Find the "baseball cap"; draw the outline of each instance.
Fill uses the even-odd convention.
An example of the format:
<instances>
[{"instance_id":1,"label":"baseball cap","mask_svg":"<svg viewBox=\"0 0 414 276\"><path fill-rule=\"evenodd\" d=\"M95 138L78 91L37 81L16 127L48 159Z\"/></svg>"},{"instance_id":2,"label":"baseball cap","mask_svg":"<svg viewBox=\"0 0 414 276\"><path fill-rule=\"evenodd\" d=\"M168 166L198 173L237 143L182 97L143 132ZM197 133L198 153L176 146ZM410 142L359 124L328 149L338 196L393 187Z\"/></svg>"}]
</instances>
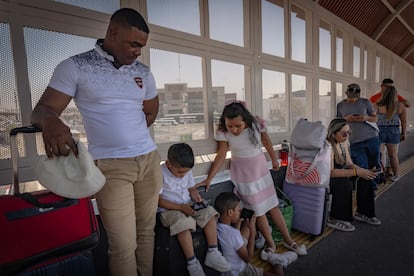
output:
<instances>
[{"instance_id":1,"label":"baseball cap","mask_svg":"<svg viewBox=\"0 0 414 276\"><path fill-rule=\"evenodd\" d=\"M393 84L394 83L392 79L388 78L385 78L382 82L382 84Z\"/></svg>"},{"instance_id":2,"label":"baseball cap","mask_svg":"<svg viewBox=\"0 0 414 276\"><path fill-rule=\"evenodd\" d=\"M50 159L46 156L40 159L36 167L36 173L40 184L59 196L75 199L83 198L91 196L98 192L102 188L105 183L106 179L100 170L96 166L91 156L82 142L76 140L78 151L78 158L71 150L69 156L55 156Z\"/></svg>"},{"instance_id":3,"label":"baseball cap","mask_svg":"<svg viewBox=\"0 0 414 276\"><path fill-rule=\"evenodd\" d=\"M347 87L346 93L349 98L356 98L360 97L360 86L357 84L349 84Z\"/></svg>"}]
</instances>

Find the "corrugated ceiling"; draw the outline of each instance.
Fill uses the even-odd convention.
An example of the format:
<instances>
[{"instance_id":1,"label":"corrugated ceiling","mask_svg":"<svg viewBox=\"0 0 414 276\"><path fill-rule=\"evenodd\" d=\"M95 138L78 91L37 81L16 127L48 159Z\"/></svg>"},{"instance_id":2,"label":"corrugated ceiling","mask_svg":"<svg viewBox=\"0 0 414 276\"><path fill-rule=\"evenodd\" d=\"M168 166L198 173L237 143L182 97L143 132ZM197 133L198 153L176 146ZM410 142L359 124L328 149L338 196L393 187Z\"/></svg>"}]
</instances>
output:
<instances>
[{"instance_id":1,"label":"corrugated ceiling","mask_svg":"<svg viewBox=\"0 0 414 276\"><path fill-rule=\"evenodd\" d=\"M358 29L402 58L414 66L414 0L313 0L318 4Z\"/></svg>"}]
</instances>

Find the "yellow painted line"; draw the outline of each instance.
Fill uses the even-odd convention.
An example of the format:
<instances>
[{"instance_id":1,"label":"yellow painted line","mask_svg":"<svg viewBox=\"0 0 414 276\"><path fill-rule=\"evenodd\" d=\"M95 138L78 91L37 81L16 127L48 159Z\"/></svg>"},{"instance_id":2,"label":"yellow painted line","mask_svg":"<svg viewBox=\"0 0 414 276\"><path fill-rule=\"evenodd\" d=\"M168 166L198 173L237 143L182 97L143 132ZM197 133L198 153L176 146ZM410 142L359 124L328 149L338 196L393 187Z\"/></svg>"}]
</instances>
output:
<instances>
[{"instance_id":1,"label":"yellow painted line","mask_svg":"<svg viewBox=\"0 0 414 276\"><path fill-rule=\"evenodd\" d=\"M323 239L331 234L334 230L327 226L321 235L315 236L297 231L293 230L291 234L293 240L294 240L299 244L303 244L307 247L308 251L316 244ZM399 168L400 172L400 178L414 169L414 156L401 163ZM255 266L262 267L266 271L270 271L272 266L268 263L260 259L260 250L256 249L252 262ZM392 182L388 181L379 185L376 194L378 198L392 186L399 182ZM276 252L279 253L287 251L288 250L283 247L282 243L278 243ZM355 205L355 194L354 192L354 207Z\"/></svg>"}]
</instances>

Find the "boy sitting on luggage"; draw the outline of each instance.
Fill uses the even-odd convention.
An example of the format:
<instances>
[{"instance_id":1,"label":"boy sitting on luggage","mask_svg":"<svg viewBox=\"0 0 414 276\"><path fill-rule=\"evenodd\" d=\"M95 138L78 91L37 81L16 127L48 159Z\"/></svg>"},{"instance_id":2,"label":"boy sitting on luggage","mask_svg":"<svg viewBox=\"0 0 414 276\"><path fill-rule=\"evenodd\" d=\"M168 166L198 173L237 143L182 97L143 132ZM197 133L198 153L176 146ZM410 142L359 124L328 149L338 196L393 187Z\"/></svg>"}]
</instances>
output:
<instances>
[{"instance_id":1,"label":"boy sitting on luggage","mask_svg":"<svg viewBox=\"0 0 414 276\"><path fill-rule=\"evenodd\" d=\"M284 276L283 267L286 267L298 258L297 254L292 251L285 252L280 254L272 254L268 260L272 265L272 272L264 272L262 268L257 267L250 263L254 253L256 230L256 218L254 212L250 218L247 216L242 220L240 216L242 210L240 206L240 200L237 195L231 192L222 192L216 197L214 207L220 214L218 226L218 238L222 247L223 254L230 263L231 267L231 272L224 275L240 276L241 275L258 276L265 275L273 275Z\"/></svg>"},{"instance_id":2,"label":"boy sitting on luggage","mask_svg":"<svg viewBox=\"0 0 414 276\"><path fill-rule=\"evenodd\" d=\"M163 174L163 185L160 192L159 203L160 220L164 227L169 227L171 237L177 234L177 238L187 260L187 268L190 276L196 276L205 275L202 266L195 256L191 231L196 231L196 224L203 229L208 246L208 250L203 264L223 273L229 271L231 267L218 249L216 221L218 214L216 210L205 202L195 187L195 183L191 169L194 167L194 155L192 149L188 144L181 143L171 145L168 151L168 158L165 163L161 165Z\"/></svg>"}]
</instances>

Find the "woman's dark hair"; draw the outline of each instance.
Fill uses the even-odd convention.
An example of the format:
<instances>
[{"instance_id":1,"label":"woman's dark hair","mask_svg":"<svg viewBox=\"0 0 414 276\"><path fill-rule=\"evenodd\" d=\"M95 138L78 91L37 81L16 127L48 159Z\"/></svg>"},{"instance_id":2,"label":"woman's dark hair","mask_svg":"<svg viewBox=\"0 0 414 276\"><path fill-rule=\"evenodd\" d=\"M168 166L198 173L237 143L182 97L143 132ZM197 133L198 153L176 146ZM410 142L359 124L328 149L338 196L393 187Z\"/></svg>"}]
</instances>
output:
<instances>
[{"instance_id":1,"label":"woman's dark hair","mask_svg":"<svg viewBox=\"0 0 414 276\"><path fill-rule=\"evenodd\" d=\"M214 203L214 207L220 215L224 214L226 212L230 209L234 209L240 201L239 197L235 194L232 192L221 192L216 198Z\"/></svg>"},{"instance_id":2,"label":"woman's dark hair","mask_svg":"<svg viewBox=\"0 0 414 276\"><path fill-rule=\"evenodd\" d=\"M383 91L381 99L377 102L378 107L379 106L385 106L386 108L386 119L389 120L391 119L395 112L398 112L398 110L394 110L397 104L396 98L397 94L397 89L393 86L386 86L385 90Z\"/></svg>"},{"instance_id":3,"label":"woman's dark hair","mask_svg":"<svg viewBox=\"0 0 414 276\"><path fill-rule=\"evenodd\" d=\"M224 132L228 131L225 124L225 119L233 119L240 116L245 123L248 128L249 134L249 139L252 144L256 146L260 143L259 142L255 132L259 132L258 124L256 119L247 109L242 103L235 102L225 106L220 119L218 129Z\"/></svg>"},{"instance_id":4,"label":"woman's dark hair","mask_svg":"<svg viewBox=\"0 0 414 276\"><path fill-rule=\"evenodd\" d=\"M349 123L343 118L334 118L330 123L328 127L327 135L327 139L330 143L332 147L333 153L334 151L335 162L342 165L346 163L346 159L345 161L343 157L338 151L336 146L337 142L333 136L345 126Z\"/></svg>"},{"instance_id":5,"label":"woman's dark hair","mask_svg":"<svg viewBox=\"0 0 414 276\"><path fill-rule=\"evenodd\" d=\"M111 17L110 22L116 22L125 26L131 27L135 27L144 32L148 34L150 33L149 28L145 20L140 13L133 9L129 8L124 8L117 10Z\"/></svg>"},{"instance_id":6,"label":"woman's dark hair","mask_svg":"<svg viewBox=\"0 0 414 276\"><path fill-rule=\"evenodd\" d=\"M185 143L178 143L170 146L168 150L168 155L167 157L169 162L173 165L177 165L183 168L193 168L194 166L194 156L192 148L187 144Z\"/></svg>"}]
</instances>

